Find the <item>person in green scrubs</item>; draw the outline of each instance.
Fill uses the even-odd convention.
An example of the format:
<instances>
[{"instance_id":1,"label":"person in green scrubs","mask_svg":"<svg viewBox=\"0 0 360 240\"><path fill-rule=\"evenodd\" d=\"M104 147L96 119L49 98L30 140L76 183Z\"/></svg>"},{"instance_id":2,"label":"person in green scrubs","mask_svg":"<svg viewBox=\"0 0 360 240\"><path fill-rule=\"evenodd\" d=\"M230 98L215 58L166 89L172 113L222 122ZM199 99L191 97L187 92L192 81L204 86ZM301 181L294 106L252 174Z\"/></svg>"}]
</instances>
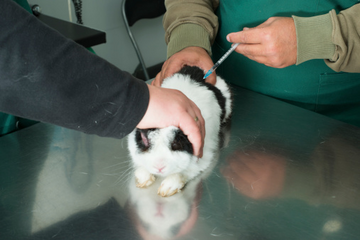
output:
<instances>
[{"instance_id":1,"label":"person in green scrubs","mask_svg":"<svg viewBox=\"0 0 360 240\"><path fill-rule=\"evenodd\" d=\"M360 37L360 5L357 1L349 0L341 0L335 4L328 0L313 1L309 0L299 1L238 1L234 0L218 1L195 0L191 2L168 0L166 4L167 11L164 17L165 37L168 47L168 58L153 84L158 86L163 79L177 71L184 65L198 66L206 71L230 48L233 43L241 43L237 48L217 69L216 73L231 83L239 86L354 125L360 126ZM215 74L211 74L206 81L215 83Z\"/></svg>"}]
</instances>

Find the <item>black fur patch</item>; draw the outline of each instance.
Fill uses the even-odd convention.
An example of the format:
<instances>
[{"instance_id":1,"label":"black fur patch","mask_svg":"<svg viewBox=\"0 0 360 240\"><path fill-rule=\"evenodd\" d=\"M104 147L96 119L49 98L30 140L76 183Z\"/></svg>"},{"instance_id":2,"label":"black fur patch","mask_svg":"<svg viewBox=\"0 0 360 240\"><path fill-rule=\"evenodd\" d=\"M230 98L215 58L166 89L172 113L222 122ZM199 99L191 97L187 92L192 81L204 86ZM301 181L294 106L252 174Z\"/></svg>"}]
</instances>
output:
<instances>
[{"instance_id":1,"label":"black fur patch","mask_svg":"<svg viewBox=\"0 0 360 240\"><path fill-rule=\"evenodd\" d=\"M193 149L192 145L185 134L179 129L178 129L176 130L175 131L175 136L173 141L171 142L170 147L172 151L183 151L187 152L192 155L193 153Z\"/></svg>"},{"instance_id":2,"label":"black fur patch","mask_svg":"<svg viewBox=\"0 0 360 240\"><path fill-rule=\"evenodd\" d=\"M135 135L135 139L138 149L140 149L141 152L145 152L146 151L151 147L151 143L148 137L149 132L157 130L155 129L137 129ZM144 142L143 136L144 138L145 136L145 141L147 141L148 142Z\"/></svg>"},{"instance_id":3,"label":"black fur patch","mask_svg":"<svg viewBox=\"0 0 360 240\"><path fill-rule=\"evenodd\" d=\"M216 98L222 111L220 118L221 122L223 122L225 115L225 102L226 100L220 90L213 85L204 81L206 80L204 78L203 80L204 74L203 70L198 67L194 66L184 66L178 73L186 75L189 75L191 79L205 86L210 90L214 92Z\"/></svg>"},{"instance_id":4,"label":"black fur patch","mask_svg":"<svg viewBox=\"0 0 360 240\"><path fill-rule=\"evenodd\" d=\"M203 78L205 75L203 70L198 67L194 66L184 66L178 73L185 75L189 75L191 79L196 80L198 82L205 82L205 78L204 80Z\"/></svg>"}]
</instances>

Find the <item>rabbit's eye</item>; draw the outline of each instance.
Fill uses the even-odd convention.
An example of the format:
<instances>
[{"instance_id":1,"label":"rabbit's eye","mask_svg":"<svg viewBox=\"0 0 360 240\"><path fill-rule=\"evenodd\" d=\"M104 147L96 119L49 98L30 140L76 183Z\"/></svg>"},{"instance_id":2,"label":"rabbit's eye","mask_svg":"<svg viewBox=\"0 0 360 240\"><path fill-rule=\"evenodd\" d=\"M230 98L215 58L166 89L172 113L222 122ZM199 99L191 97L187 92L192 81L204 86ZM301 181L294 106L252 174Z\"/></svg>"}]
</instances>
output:
<instances>
[{"instance_id":1,"label":"rabbit's eye","mask_svg":"<svg viewBox=\"0 0 360 240\"><path fill-rule=\"evenodd\" d=\"M172 150L174 151L183 150L183 147L181 143L182 142L174 141L171 145Z\"/></svg>"},{"instance_id":2,"label":"rabbit's eye","mask_svg":"<svg viewBox=\"0 0 360 240\"><path fill-rule=\"evenodd\" d=\"M173 151L182 151L187 152L191 154L193 154L193 150L192 145L189 141L187 137L182 131L178 129L178 130L175 131L175 136L173 141L170 146Z\"/></svg>"}]
</instances>

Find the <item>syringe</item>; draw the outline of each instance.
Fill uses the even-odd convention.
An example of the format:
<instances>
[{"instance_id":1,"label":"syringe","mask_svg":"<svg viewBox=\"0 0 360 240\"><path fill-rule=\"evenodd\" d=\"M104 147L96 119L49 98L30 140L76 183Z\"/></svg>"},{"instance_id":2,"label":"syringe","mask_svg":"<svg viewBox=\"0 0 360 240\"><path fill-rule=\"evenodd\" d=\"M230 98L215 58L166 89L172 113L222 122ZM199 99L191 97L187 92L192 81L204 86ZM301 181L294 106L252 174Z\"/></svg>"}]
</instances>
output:
<instances>
[{"instance_id":1,"label":"syringe","mask_svg":"<svg viewBox=\"0 0 360 240\"><path fill-rule=\"evenodd\" d=\"M216 70L216 69L230 54L231 53L234 51L239 44L240 43L237 43L235 44L220 58L214 65L205 75L203 79L205 79Z\"/></svg>"}]
</instances>

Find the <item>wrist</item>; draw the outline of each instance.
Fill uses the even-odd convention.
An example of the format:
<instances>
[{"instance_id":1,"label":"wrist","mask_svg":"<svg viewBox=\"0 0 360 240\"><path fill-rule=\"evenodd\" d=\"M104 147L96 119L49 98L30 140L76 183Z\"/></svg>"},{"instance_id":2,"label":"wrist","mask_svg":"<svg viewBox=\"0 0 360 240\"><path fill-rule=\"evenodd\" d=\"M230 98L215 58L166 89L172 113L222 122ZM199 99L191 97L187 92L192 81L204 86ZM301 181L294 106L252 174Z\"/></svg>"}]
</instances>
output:
<instances>
[{"instance_id":1,"label":"wrist","mask_svg":"<svg viewBox=\"0 0 360 240\"><path fill-rule=\"evenodd\" d=\"M321 15L312 17L303 17L291 16L293 17L296 29L297 43L297 65L303 62L313 59L331 59L335 52L335 46L332 41L332 33L333 29L332 22L330 14Z\"/></svg>"},{"instance_id":2,"label":"wrist","mask_svg":"<svg viewBox=\"0 0 360 240\"><path fill-rule=\"evenodd\" d=\"M137 122L136 128L144 128L144 122L146 122L146 114L149 112L150 104L151 91L152 87L151 85L147 84L148 92L148 104L143 116L142 117L138 123Z\"/></svg>"},{"instance_id":3,"label":"wrist","mask_svg":"<svg viewBox=\"0 0 360 240\"><path fill-rule=\"evenodd\" d=\"M167 51L167 58L187 47L198 47L202 48L206 50L208 54L211 54L211 46L209 38L209 35L204 28L199 25L195 24L182 24L177 27L171 32L171 36L168 44Z\"/></svg>"}]
</instances>

